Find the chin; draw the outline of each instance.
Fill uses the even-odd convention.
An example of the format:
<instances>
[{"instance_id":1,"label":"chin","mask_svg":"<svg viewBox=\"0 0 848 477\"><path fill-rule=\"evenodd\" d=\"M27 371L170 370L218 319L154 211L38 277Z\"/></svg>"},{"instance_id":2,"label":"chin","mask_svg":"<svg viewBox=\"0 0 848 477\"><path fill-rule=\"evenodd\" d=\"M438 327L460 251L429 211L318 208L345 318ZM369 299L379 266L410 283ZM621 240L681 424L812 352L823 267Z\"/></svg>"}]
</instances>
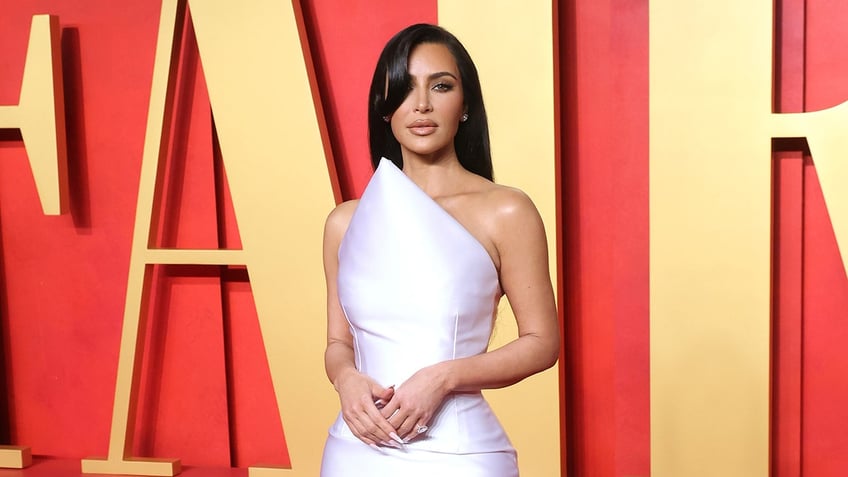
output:
<instances>
[{"instance_id":1,"label":"chin","mask_svg":"<svg viewBox=\"0 0 848 477\"><path fill-rule=\"evenodd\" d=\"M443 144L433 145L434 144L426 145L421 144L419 145L411 145L411 147L402 147L402 150L416 155L423 156L428 156L439 155L449 151L450 147L451 146Z\"/></svg>"},{"instance_id":2,"label":"chin","mask_svg":"<svg viewBox=\"0 0 848 477\"><path fill-rule=\"evenodd\" d=\"M448 148L444 147L413 147L409 148L401 148L406 153L426 158L443 155L448 152Z\"/></svg>"}]
</instances>

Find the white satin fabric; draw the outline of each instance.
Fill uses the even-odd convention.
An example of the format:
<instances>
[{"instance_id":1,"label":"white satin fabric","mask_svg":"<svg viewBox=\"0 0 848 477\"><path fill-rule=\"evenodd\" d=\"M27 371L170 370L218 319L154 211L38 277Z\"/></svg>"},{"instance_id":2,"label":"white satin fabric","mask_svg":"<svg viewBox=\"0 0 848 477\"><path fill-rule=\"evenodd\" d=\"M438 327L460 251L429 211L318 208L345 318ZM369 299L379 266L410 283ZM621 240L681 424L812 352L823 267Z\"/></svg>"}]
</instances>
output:
<instances>
[{"instance_id":1,"label":"white satin fabric","mask_svg":"<svg viewBox=\"0 0 848 477\"><path fill-rule=\"evenodd\" d=\"M399 386L418 370L441 361L476 355L486 351L492 330L499 291L497 271L486 249L455 219L418 187L389 160L383 159L362 196L339 249L338 294L353 335L357 368L384 386ZM502 428L480 392L449 394L428 425L430 430L400 450L389 448L373 449L356 439L340 415L330 429L322 466L322 477L382 476L402 472L405 477L415 476L512 477L518 476L515 452Z\"/></svg>"}]
</instances>

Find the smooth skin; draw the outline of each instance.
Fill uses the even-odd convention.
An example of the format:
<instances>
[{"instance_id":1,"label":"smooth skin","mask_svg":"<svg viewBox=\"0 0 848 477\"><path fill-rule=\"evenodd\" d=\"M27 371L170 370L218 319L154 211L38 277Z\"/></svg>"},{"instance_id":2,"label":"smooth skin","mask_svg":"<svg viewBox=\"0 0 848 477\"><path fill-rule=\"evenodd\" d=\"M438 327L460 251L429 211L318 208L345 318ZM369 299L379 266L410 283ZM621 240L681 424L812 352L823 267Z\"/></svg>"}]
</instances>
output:
<instances>
[{"instance_id":1,"label":"smooth skin","mask_svg":"<svg viewBox=\"0 0 848 477\"><path fill-rule=\"evenodd\" d=\"M393 133L401 146L405 174L466 228L487 249L498 272L502 293L508 297L518 324L518 338L500 348L470 357L445 361L421 369L404 382L385 388L355 368L352 334L339 302L337 290L338 249L357 204L355 200L340 204L327 218L324 235L324 263L328 295L328 340L325 355L325 369L339 396L343 418L357 437L368 445L399 446L417 436L416 428L427 424L448 394L505 387L552 366L557 360L560 344L555 302L549 273L547 243L541 217L531 201L522 191L493 183L464 169L457 159L453 141L465 110L461 80L455 60L449 50L442 44L425 43L417 46L410 54L408 68L412 78L409 94L390 118Z\"/></svg>"}]
</instances>

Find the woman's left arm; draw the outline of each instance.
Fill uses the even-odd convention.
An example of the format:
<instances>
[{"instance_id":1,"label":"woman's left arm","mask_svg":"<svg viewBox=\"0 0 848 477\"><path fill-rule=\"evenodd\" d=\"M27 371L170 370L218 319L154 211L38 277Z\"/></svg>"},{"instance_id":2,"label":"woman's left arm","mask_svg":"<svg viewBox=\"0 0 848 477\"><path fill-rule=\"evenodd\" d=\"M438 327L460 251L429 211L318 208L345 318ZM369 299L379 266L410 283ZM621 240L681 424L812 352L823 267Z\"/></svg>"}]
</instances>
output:
<instances>
[{"instance_id":1,"label":"woman's left arm","mask_svg":"<svg viewBox=\"0 0 848 477\"><path fill-rule=\"evenodd\" d=\"M499 348L480 355L441 363L449 391L474 391L511 385L531 375L551 367L557 360L560 348L560 341L556 305L550 276L546 234L540 215L531 200L523 193L514 189L505 189L497 201L497 213L491 233L498 253L500 265L499 270L501 285L514 313L518 329L518 338Z\"/></svg>"},{"instance_id":2,"label":"woman's left arm","mask_svg":"<svg viewBox=\"0 0 848 477\"><path fill-rule=\"evenodd\" d=\"M518 327L518 338L499 348L476 356L446 361L422 369L399 387L390 405L382 410L387 417L397 408L404 412L396 417L395 424L401 437L414 437L416 425L425 425L446 395L453 392L505 387L552 366L559 356L560 341L555 300L550 277L546 236L540 215L531 200L522 192L512 189L504 189L496 199L496 213L490 233L499 256L501 285L514 312Z\"/></svg>"}]
</instances>

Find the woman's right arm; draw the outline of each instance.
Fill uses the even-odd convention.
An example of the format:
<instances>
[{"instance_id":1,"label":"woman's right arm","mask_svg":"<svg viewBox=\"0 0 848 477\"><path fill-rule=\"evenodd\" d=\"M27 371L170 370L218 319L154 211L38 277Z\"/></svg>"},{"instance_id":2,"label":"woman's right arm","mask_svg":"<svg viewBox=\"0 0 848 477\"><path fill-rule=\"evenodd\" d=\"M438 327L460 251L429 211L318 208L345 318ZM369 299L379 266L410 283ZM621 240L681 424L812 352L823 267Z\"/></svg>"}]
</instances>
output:
<instances>
[{"instance_id":1,"label":"woman's right arm","mask_svg":"<svg viewBox=\"0 0 848 477\"><path fill-rule=\"evenodd\" d=\"M323 254L327 293L327 346L325 352L325 367L327 375L339 395L343 417L356 437L370 445L392 445L393 441L402 442L387 419L383 417L375 403L379 399L387 403L394 393L394 388L384 388L371 378L359 372L355 367L353 341L349 326L339 301L337 284L339 247L356 206L356 201L349 201L339 205L330 213L325 224L323 244Z\"/></svg>"}]
</instances>

